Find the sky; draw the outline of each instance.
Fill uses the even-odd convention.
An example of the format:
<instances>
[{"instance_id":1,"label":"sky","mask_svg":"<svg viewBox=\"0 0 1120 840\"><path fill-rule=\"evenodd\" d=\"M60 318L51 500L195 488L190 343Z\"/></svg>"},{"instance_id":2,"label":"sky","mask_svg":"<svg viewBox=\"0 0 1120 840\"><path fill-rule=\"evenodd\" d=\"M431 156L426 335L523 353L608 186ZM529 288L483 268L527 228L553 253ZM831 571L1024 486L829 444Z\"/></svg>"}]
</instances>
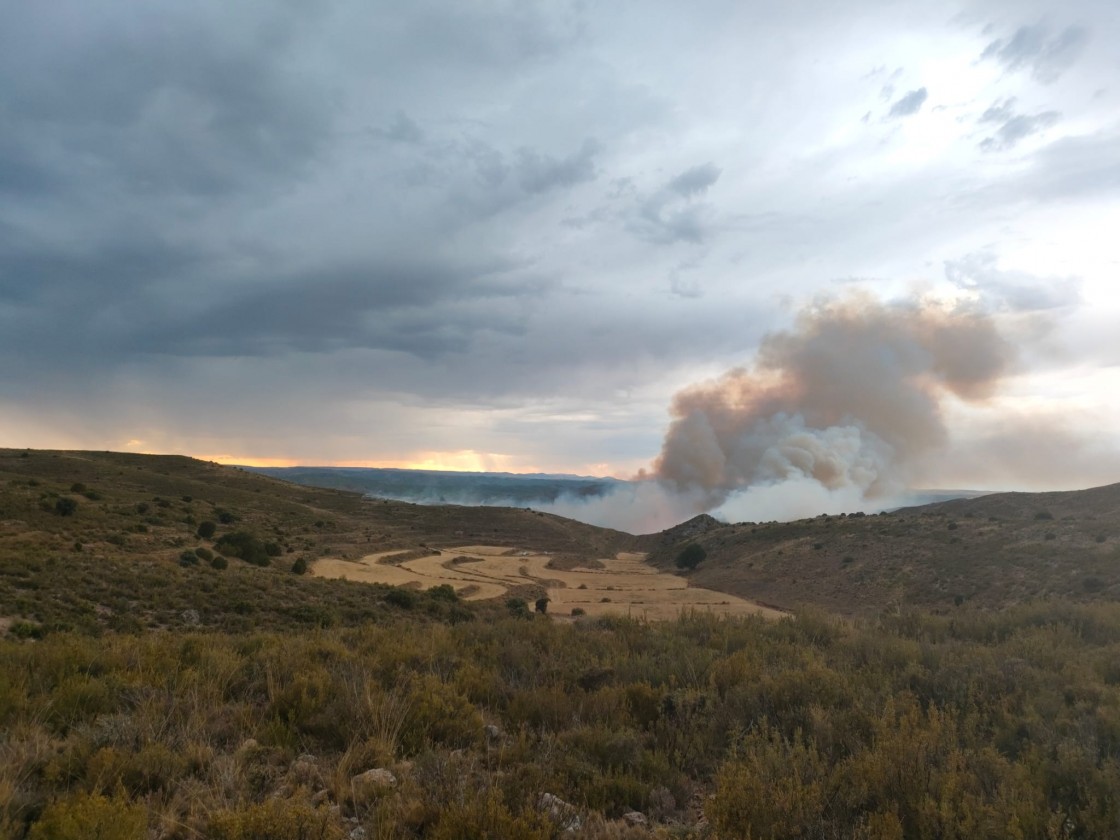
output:
<instances>
[{"instance_id":1,"label":"sky","mask_svg":"<svg viewBox=\"0 0 1120 840\"><path fill-rule=\"evenodd\" d=\"M674 395L738 368L756 369L760 350L824 307L857 299L893 312L931 306L987 318L1014 352L982 400L940 393L935 408L945 433L912 482L936 487L1069 488L1120 480L1120 51L1120 13L1113 0L952 2L423 2L105 2L0 0L0 446L174 452L237 463L378 465L629 476L655 466L673 416Z\"/></svg>"}]
</instances>

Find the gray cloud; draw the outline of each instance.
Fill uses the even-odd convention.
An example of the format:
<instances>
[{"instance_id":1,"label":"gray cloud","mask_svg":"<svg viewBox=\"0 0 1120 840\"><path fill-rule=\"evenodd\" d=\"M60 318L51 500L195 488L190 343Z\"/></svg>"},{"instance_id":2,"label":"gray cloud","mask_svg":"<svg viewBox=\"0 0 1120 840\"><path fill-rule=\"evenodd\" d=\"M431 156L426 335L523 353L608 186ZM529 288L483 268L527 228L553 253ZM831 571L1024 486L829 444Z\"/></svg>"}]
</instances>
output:
<instances>
[{"instance_id":1,"label":"gray cloud","mask_svg":"<svg viewBox=\"0 0 1120 840\"><path fill-rule=\"evenodd\" d=\"M853 127L853 114L920 113L927 90L897 68L899 33L923 32L907 41L915 69L945 55L962 33L945 27L945 10L914 3L839 9L814 0L809 25L803 10L772 5L757 15L757 26L729 45L721 36L735 5L721 0L698 11L656 1L641 17L625 6L527 0L525 3L455 4L442 0L376 6L350 0L233 7L213 0L178 6L107 0L95 10L78 0L13 5L0 30L0 426L12 443L48 424L68 435L88 424L88 445L111 445L112 430L146 424L165 429L164 446L193 452L225 440L258 451L322 440L337 457L437 444L543 452L559 440L556 415L570 413L554 463L586 448L603 460L654 451L669 392L699 372L751 355L760 337L833 276L871 278L864 285L887 297L960 244L993 242L993 253L1011 253L1018 241L1065 236L1037 211L1038 203L1060 197L1069 226L1120 191L1114 129L1058 140L1036 150L1025 138L1052 119L1024 86L1077 51L1052 31L1038 51L1011 37L988 57L1023 70L989 84L992 66L955 68L973 76L992 105L980 124L948 123L935 152L875 120ZM1111 99L1062 99L1063 126L1109 125ZM998 288L1015 280L977 262L959 269L959 282L982 284L993 301ZM1111 31L1105 6L1080 5L1070 11L1106 43ZM1098 70L1092 89L1114 87L1115 67L1086 46L1084 67ZM977 142L1032 148L1011 168L1000 155L976 155ZM1004 307L1046 311L1026 290L998 289ZM463 416L475 418L479 441L455 439ZM834 69L881 63L883 69L858 80ZM837 22L854 25L852 41L834 38ZM275 420L261 431L262 406Z\"/></svg>"},{"instance_id":2,"label":"gray cloud","mask_svg":"<svg viewBox=\"0 0 1120 840\"><path fill-rule=\"evenodd\" d=\"M413 144L421 142L424 138L424 134L419 125L403 111L398 111L394 116L393 120L386 128L378 130L379 134L389 140L397 142Z\"/></svg>"},{"instance_id":3,"label":"gray cloud","mask_svg":"<svg viewBox=\"0 0 1120 840\"><path fill-rule=\"evenodd\" d=\"M627 194L636 200L627 215L627 225L630 231L643 240L663 245L680 242L700 244L708 237L715 222L711 205L701 199L718 180L723 171L711 162L689 168L672 177L659 188L645 195L639 195L632 188ZM671 286L676 294L680 294L681 284L671 280Z\"/></svg>"},{"instance_id":4,"label":"gray cloud","mask_svg":"<svg viewBox=\"0 0 1120 840\"><path fill-rule=\"evenodd\" d=\"M1081 303L1081 279L1074 277L1040 277L1027 272L1000 269L998 256L990 250L982 250L967 254L959 259L945 261L944 267L946 279L959 288L980 293L986 305L997 310L1021 313L1036 313L1073 308Z\"/></svg>"},{"instance_id":5,"label":"gray cloud","mask_svg":"<svg viewBox=\"0 0 1120 840\"><path fill-rule=\"evenodd\" d=\"M1082 27L1070 26L1055 34L1043 23L1019 27L1011 37L995 39L988 44L981 55L981 59L997 61L1011 72L1029 69L1036 80L1044 84L1053 83L1079 59L1089 39L1089 32Z\"/></svg>"},{"instance_id":6,"label":"gray cloud","mask_svg":"<svg viewBox=\"0 0 1120 840\"><path fill-rule=\"evenodd\" d=\"M315 74L300 71L290 52L293 20L282 18L243 44L219 37L212 27L194 21L171 33L153 11L119 26L101 25L81 47L69 51L49 35L50 14L25 16L29 32L13 26L0 38L5 84L0 92L0 107L7 115L15 149L0 148L0 154L15 152L16 160L0 160L0 169L28 166L32 172L53 171L51 183L60 191L100 180L131 193L210 196L233 191L252 182L296 174L320 150L332 124L328 100ZM46 77L39 63L44 57L54 60Z\"/></svg>"},{"instance_id":7,"label":"gray cloud","mask_svg":"<svg viewBox=\"0 0 1120 840\"><path fill-rule=\"evenodd\" d=\"M559 187L567 187L593 180L596 176L595 157L602 147L597 141L588 138L578 151L564 158L559 159L543 155L531 149L521 149L518 154L517 169L518 179L524 189L531 193L540 193Z\"/></svg>"},{"instance_id":8,"label":"gray cloud","mask_svg":"<svg viewBox=\"0 0 1120 840\"><path fill-rule=\"evenodd\" d=\"M927 88L923 87L909 92L893 103L888 114L889 118L898 118L912 115L918 112L928 98L928 93Z\"/></svg>"},{"instance_id":9,"label":"gray cloud","mask_svg":"<svg viewBox=\"0 0 1120 840\"><path fill-rule=\"evenodd\" d=\"M1061 119L1061 113L1052 110L1030 115L1014 112L1015 98L1011 97L994 103L980 116L979 124L997 126L995 135L987 137L979 144L984 151L1004 151L1012 149L1020 141L1030 136L1037 134L1054 125Z\"/></svg>"},{"instance_id":10,"label":"gray cloud","mask_svg":"<svg viewBox=\"0 0 1120 840\"><path fill-rule=\"evenodd\" d=\"M721 174L721 170L712 163L708 163L688 169L671 179L668 184L667 188L687 198L703 194L713 185L717 182Z\"/></svg>"}]
</instances>

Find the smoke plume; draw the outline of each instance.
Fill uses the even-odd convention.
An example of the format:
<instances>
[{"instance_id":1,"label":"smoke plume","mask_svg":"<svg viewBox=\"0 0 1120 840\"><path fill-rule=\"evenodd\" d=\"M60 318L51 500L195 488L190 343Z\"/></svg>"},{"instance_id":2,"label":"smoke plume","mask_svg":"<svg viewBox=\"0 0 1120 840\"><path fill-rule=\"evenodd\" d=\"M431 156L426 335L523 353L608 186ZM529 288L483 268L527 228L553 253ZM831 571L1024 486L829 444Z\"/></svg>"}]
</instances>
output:
<instances>
[{"instance_id":1,"label":"smoke plume","mask_svg":"<svg viewBox=\"0 0 1120 840\"><path fill-rule=\"evenodd\" d=\"M888 497L906 488L918 463L948 442L941 404L948 395L973 403L988 398L1011 362L1011 346L1000 336L991 317L982 312L925 301L887 305L863 296L818 302L799 315L793 330L766 335L752 367L733 369L717 379L690 387L675 395L671 410L673 418L654 468L655 475L671 493L693 500L695 510L715 509L741 490L757 496L762 486L801 486L856 501Z\"/></svg>"}]
</instances>

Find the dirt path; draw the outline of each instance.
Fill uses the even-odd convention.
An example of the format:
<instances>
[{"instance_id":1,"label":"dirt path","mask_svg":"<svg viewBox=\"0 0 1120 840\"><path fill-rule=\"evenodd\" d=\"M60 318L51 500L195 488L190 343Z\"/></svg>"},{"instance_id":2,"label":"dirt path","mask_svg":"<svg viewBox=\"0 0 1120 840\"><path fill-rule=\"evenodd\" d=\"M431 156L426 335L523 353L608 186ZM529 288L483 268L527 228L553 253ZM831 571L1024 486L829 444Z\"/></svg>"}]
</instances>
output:
<instances>
[{"instance_id":1,"label":"dirt path","mask_svg":"<svg viewBox=\"0 0 1120 840\"><path fill-rule=\"evenodd\" d=\"M445 549L441 554L405 561L395 566L380 561L405 552L395 551L369 555L357 561L323 558L314 563L310 572L316 576L426 588L448 583L470 600L504 597L510 587L533 583L546 588L550 614L558 618L571 616L573 609L589 615L624 614L649 620L675 619L681 611L690 609L727 615L761 615L776 618L783 613L727 594L687 585L687 579L660 571L645 563L644 554L621 552L614 557L602 559L603 569L574 568L566 571L547 568L551 556L504 547L476 545Z\"/></svg>"}]
</instances>

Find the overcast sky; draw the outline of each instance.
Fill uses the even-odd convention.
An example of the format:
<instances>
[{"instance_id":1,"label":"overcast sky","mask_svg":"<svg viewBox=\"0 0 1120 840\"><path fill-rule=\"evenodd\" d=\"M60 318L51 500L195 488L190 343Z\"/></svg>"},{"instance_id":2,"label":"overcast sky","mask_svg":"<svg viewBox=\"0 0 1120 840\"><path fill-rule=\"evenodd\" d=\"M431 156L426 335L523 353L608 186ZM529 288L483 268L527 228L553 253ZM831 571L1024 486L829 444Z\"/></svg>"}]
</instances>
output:
<instances>
[{"instance_id":1,"label":"overcast sky","mask_svg":"<svg viewBox=\"0 0 1120 840\"><path fill-rule=\"evenodd\" d=\"M1060 421L1085 454L1050 476L992 465L995 486L1093 484L1109 479L1092 453L1116 449L1120 419L1120 14L1114 0L954 2L329 2L0 1L0 445L175 452L247 462L406 464L627 475L657 456L675 391L750 360L766 332L785 329L812 298L861 289L884 301L928 295L965 301L996 316L1019 351L1016 370L989 405L947 409L955 446L976 448L1003 421ZM985 475L955 474L937 480L983 485Z\"/></svg>"}]
</instances>

